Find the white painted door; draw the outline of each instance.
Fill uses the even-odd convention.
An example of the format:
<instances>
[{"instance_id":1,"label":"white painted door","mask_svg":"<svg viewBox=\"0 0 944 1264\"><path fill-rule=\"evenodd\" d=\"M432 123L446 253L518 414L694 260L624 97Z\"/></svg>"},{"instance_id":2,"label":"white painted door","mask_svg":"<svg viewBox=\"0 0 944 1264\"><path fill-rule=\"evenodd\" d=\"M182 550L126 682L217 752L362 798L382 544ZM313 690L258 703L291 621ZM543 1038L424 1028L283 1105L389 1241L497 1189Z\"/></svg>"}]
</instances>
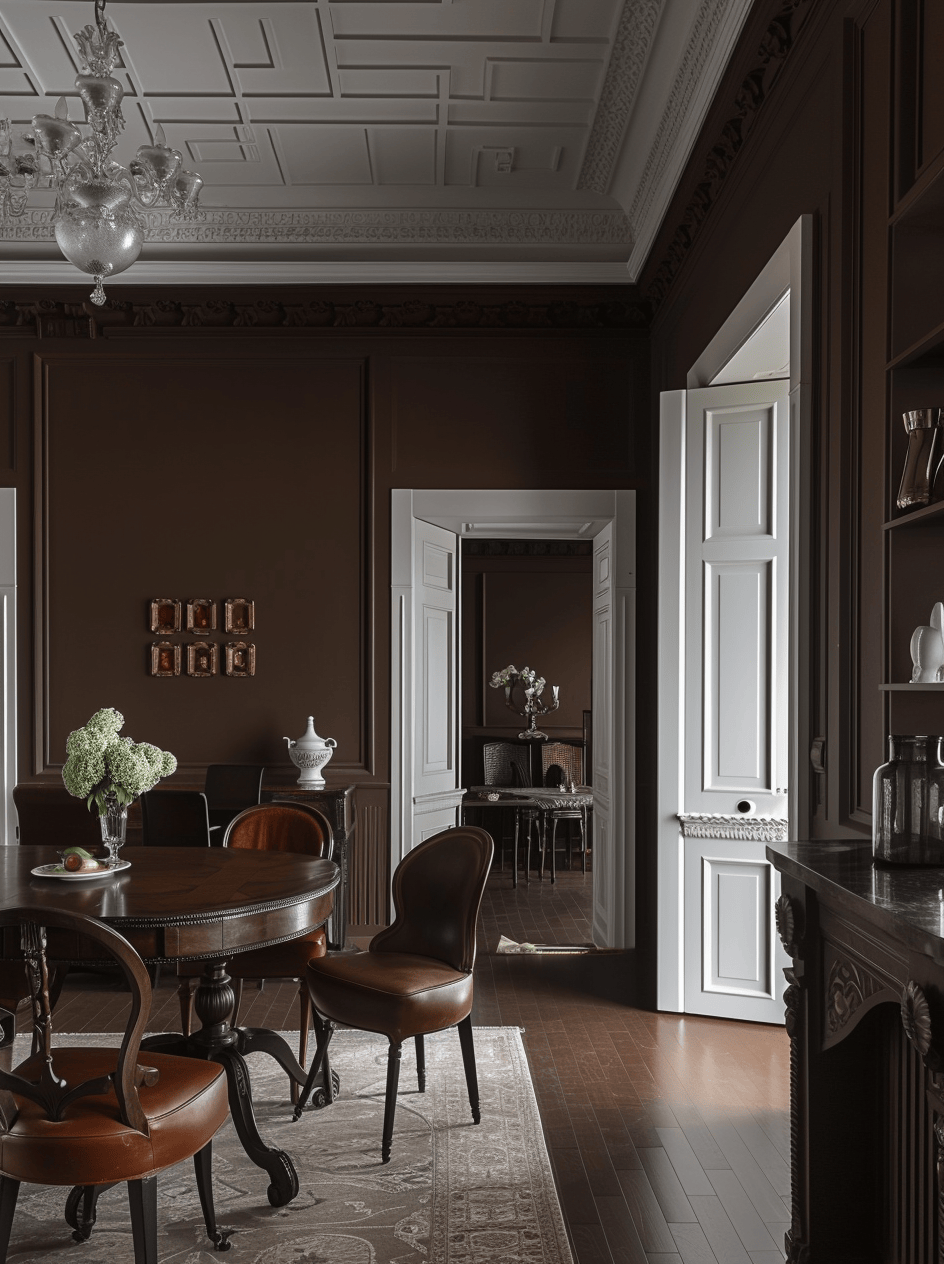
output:
<instances>
[{"instance_id":1,"label":"white painted door","mask_svg":"<svg viewBox=\"0 0 944 1264\"><path fill-rule=\"evenodd\" d=\"M458 803L462 793L457 788L458 718L457 604L458 560L457 535L443 528L415 518L414 523L413 596L414 698L412 847L441 830L456 825Z\"/></svg>"},{"instance_id":2,"label":"white painted door","mask_svg":"<svg viewBox=\"0 0 944 1264\"><path fill-rule=\"evenodd\" d=\"M681 823L684 920L684 1009L688 1012L776 1023L783 1022L781 965L786 963L775 931L773 909L780 881L765 857L765 842L787 830L789 746L789 401L787 381L704 388L687 393L683 458L685 469L685 522L681 537L684 614L682 621L682 733Z\"/></svg>"}]
</instances>

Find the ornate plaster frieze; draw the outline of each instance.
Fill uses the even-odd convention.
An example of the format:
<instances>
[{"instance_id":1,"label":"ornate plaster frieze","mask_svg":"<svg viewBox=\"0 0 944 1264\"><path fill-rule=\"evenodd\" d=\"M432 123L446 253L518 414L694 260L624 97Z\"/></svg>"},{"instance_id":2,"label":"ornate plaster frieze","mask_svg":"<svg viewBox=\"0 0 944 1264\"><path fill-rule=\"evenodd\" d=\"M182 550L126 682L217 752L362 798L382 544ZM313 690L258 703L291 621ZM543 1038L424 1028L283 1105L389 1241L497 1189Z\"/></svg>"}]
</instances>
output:
<instances>
[{"instance_id":1,"label":"ornate plaster frieze","mask_svg":"<svg viewBox=\"0 0 944 1264\"><path fill-rule=\"evenodd\" d=\"M813 6L813 0L781 0L780 7L770 22L757 49L754 65L742 80L731 103L731 112L703 161L702 176L647 288L647 294L656 306L666 296L702 225L718 197L730 170L776 81ZM631 208L631 224L636 222Z\"/></svg>"},{"instance_id":2,"label":"ornate plaster frieze","mask_svg":"<svg viewBox=\"0 0 944 1264\"><path fill-rule=\"evenodd\" d=\"M718 34L730 10L737 5L743 8L742 0L701 0L691 27L689 38L681 59L649 152L638 189L629 209L630 224L637 224L649 217L652 205L660 190L667 167L677 153L680 134L690 116L695 95L703 81L706 66L715 51ZM715 73L720 76L720 65Z\"/></svg>"},{"instance_id":3,"label":"ornate plaster frieze","mask_svg":"<svg viewBox=\"0 0 944 1264\"><path fill-rule=\"evenodd\" d=\"M465 330L645 329L649 320L647 304L620 301L587 303L566 300L535 304L513 301L491 304L462 300L442 305L417 299L390 305L379 299L335 300L319 297L305 302L261 297L248 302L214 298L200 301L168 300L137 302L110 297L100 309L89 303L46 299L22 301L0 299L0 335L14 331L46 337L93 337L110 329L211 329L232 328L299 331L428 329L461 332Z\"/></svg>"},{"instance_id":4,"label":"ornate plaster frieze","mask_svg":"<svg viewBox=\"0 0 944 1264\"><path fill-rule=\"evenodd\" d=\"M415 209L239 210L206 210L204 220L193 222L174 221L170 212L147 211L147 242L189 246L264 245L295 246L324 245L357 246L365 245L534 246L626 246L632 243L628 219L621 209L583 210L513 209L469 210L423 208ZM54 241L53 208L29 210L23 217L0 224L0 242Z\"/></svg>"},{"instance_id":5,"label":"ornate plaster frieze","mask_svg":"<svg viewBox=\"0 0 944 1264\"><path fill-rule=\"evenodd\" d=\"M601 93L577 186L603 194L608 192L612 172L620 149L665 0L625 0L618 25Z\"/></svg>"},{"instance_id":6,"label":"ornate plaster frieze","mask_svg":"<svg viewBox=\"0 0 944 1264\"><path fill-rule=\"evenodd\" d=\"M742 815L712 814L678 814L684 837L765 842L786 841L789 822L784 818L762 817L747 817Z\"/></svg>"}]
</instances>

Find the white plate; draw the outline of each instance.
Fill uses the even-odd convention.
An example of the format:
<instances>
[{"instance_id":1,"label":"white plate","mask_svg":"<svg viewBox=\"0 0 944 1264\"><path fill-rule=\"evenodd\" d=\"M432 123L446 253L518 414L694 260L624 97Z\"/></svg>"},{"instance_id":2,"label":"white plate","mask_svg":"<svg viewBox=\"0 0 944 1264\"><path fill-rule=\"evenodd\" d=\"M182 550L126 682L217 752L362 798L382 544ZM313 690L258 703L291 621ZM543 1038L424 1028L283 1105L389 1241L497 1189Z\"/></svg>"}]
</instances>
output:
<instances>
[{"instance_id":1,"label":"white plate","mask_svg":"<svg viewBox=\"0 0 944 1264\"><path fill-rule=\"evenodd\" d=\"M96 879L111 875L130 867L131 862L120 859L114 868L91 871L80 871L74 872L64 870L61 864L57 863L45 864L32 869L31 872L34 876L62 879L69 881L80 880Z\"/></svg>"}]
</instances>

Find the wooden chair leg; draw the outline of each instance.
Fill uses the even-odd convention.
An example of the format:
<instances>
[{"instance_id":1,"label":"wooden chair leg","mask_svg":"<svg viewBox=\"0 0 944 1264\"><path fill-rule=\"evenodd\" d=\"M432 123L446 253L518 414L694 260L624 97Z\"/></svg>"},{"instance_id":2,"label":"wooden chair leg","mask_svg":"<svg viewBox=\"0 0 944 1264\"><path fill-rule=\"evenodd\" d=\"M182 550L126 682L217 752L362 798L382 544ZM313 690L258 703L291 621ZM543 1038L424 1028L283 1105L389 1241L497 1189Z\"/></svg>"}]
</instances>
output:
<instances>
[{"instance_id":1,"label":"wooden chair leg","mask_svg":"<svg viewBox=\"0 0 944 1264\"><path fill-rule=\"evenodd\" d=\"M14 1214L20 1186L20 1182L7 1177L0 1177L0 1261L6 1261Z\"/></svg>"},{"instance_id":2,"label":"wooden chair leg","mask_svg":"<svg viewBox=\"0 0 944 1264\"><path fill-rule=\"evenodd\" d=\"M180 1012L181 1029L183 1036L190 1036L192 1027L193 999L193 992L191 977L184 976L179 979L177 992Z\"/></svg>"},{"instance_id":3,"label":"wooden chair leg","mask_svg":"<svg viewBox=\"0 0 944 1264\"><path fill-rule=\"evenodd\" d=\"M556 884L556 834L558 821L556 817L552 817L550 852L550 880L551 884Z\"/></svg>"},{"instance_id":4,"label":"wooden chair leg","mask_svg":"<svg viewBox=\"0 0 944 1264\"><path fill-rule=\"evenodd\" d=\"M397 1100L397 1094L401 1056L401 1044L391 1041L388 1053L388 1058L381 1158L383 1163L389 1162L392 1142L392 1136Z\"/></svg>"},{"instance_id":5,"label":"wooden chair leg","mask_svg":"<svg viewBox=\"0 0 944 1264\"><path fill-rule=\"evenodd\" d=\"M319 1071L327 1058L327 1050L334 1030L330 1022L324 1022L323 1026L317 1028L317 1041L316 1050L306 1082L295 1106L292 1120L296 1121L300 1119L304 1108L313 1090L315 1081ZM329 1101L333 1096L329 1087L327 1094Z\"/></svg>"},{"instance_id":6,"label":"wooden chair leg","mask_svg":"<svg viewBox=\"0 0 944 1264\"><path fill-rule=\"evenodd\" d=\"M193 1156L197 1187L207 1235L218 1251L228 1250L231 1244L228 1240L231 1231L220 1231L217 1225L213 1200L212 1177L212 1141Z\"/></svg>"},{"instance_id":7,"label":"wooden chair leg","mask_svg":"<svg viewBox=\"0 0 944 1264\"><path fill-rule=\"evenodd\" d=\"M516 810L514 814L514 837L513 852L512 875L512 884L513 888L517 888L518 868L519 834L520 834L520 811Z\"/></svg>"},{"instance_id":8,"label":"wooden chair leg","mask_svg":"<svg viewBox=\"0 0 944 1264\"><path fill-rule=\"evenodd\" d=\"M471 1013L458 1024L458 1029L470 1103L474 1124L478 1125L481 1119L480 1106L472 1029Z\"/></svg>"},{"instance_id":9,"label":"wooden chair leg","mask_svg":"<svg viewBox=\"0 0 944 1264\"><path fill-rule=\"evenodd\" d=\"M157 1179L155 1175L138 1180L127 1181L130 1210L135 1264L158 1264L157 1233Z\"/></svg>"},{"instance_id":10,"label":"wooden chair leg","mask_svg":"<svg viewBox=\"0 0 944 1264\"><path fill-rule=\"evenodd\" d=\"M298 1058L300 1065L304 1066L307 1060L309 1031L312 1021L312 1010L310 997L305 980L299 980L299 1017L300 1021L299 1036L299 1054ZM293 1103L297 1103L299 1094L299 1085L291 1079L291 1099Z\"/></svg>"},{"instance_id":11,"label":"wooden chair leg","mask_svg":"<svg viewBox=\"0 0 944 1264\"><path fill-rule=\"evenodd\" d=\"M415 1037L418 1088L421 1093L426 1091L426 1071L425 1048L424 1036L421 1034Z\"/></svg>"}]
</instances>

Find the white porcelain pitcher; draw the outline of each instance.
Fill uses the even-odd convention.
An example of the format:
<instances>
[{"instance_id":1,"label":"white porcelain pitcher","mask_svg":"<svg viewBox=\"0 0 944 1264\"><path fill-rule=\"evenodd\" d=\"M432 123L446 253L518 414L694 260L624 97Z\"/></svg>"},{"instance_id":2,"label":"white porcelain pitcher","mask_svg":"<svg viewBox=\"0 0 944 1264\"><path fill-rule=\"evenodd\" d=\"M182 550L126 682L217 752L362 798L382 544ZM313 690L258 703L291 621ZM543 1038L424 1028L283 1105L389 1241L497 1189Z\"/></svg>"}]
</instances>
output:
<instances>
[{"instance_id":1,"label":"white porcelain pitcher","mask_svg":"<svg viewBox=\"0 0 944 1264\"><path fill-rule=\"evenodd\" d=\"M307 720L307 730L301 738L294 740L284 737L287 744L289 757L300 771L298 784L309 789L321 789L326 786L322 771L333 755L337 742L332 738L323 739L315 732L313 717L309 716Z\"/></svg>"}]
</instances>

